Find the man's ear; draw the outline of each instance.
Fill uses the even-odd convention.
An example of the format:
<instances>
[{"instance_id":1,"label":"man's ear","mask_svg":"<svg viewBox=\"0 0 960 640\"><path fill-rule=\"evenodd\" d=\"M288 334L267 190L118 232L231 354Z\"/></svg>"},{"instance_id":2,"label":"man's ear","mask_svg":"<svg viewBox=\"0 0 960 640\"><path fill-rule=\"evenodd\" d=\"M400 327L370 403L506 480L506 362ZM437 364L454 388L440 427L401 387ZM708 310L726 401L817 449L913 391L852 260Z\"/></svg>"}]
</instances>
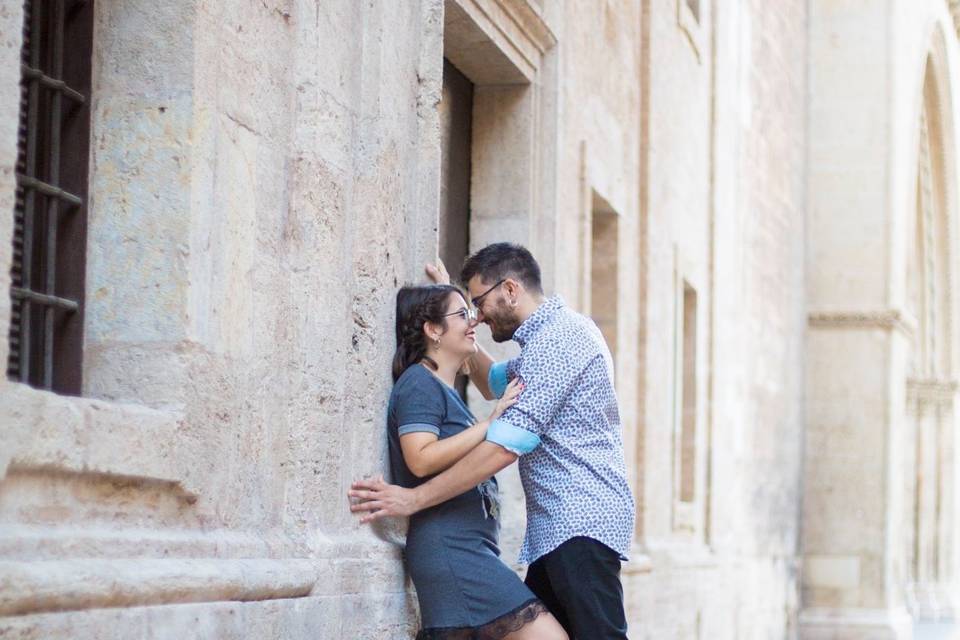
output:
<instances>
[{"instance_id":1,"label":"man's ear","mask_svg":"<svg viewBox=\"0 0 960 640\"><path fill-rule=\"evenodd\" d=\"M482 292L481 288L482 286L482 278L477 275L473 275L467 282L463 282L462 285L465 290L468 297L472 298L473 292L470 287L473 282L476 288L477 288L478 292Z\"/></svg>"},{"instance_id":2,"label":"man's ear","mask_svg":"<svg viewBox=\"0 0 960 640\"><path fill-rule=\"evenodd\" d=\"M505 293L512 299L516 299L523 293L524 289L521 283L511 278L506 278L502 286Z\"/></svg>"}]
</instances>

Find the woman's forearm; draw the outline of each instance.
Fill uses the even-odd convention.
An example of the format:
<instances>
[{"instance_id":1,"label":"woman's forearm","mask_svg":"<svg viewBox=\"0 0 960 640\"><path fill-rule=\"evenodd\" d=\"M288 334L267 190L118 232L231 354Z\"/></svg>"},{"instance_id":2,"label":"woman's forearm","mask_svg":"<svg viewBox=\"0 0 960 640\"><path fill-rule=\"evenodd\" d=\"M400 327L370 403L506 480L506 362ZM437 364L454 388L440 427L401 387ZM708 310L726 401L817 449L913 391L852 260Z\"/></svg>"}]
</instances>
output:
<instances>
[{"instance_id":1,"label":"woman's forearm","mask_svg":"<svg viewBox=\"0 0 960 640\"><path fill-rule=\"evenodd\" d=\"M411 452L409 458L405 448L404 453L405 462L412 472L419 477L423 477L437 474L450 467L463 457L479 444L484 441L489 424L489 420L483 420L459 433L453 436L435 440Z\"/></svg>"}]
</instances>

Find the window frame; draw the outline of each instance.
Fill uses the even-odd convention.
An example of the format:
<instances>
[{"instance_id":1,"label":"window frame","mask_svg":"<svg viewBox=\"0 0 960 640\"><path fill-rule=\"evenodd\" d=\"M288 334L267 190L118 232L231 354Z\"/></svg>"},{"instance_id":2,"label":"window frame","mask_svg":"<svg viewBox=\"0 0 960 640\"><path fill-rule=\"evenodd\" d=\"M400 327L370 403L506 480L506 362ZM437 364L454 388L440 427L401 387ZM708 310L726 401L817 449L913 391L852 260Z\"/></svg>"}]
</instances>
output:
<instances>
[{"instance_id":1,"label":"window frame","mask_svg":"<svg viewBox=\"0 0 960 640\"><path fill-rule=\"evenodd\" d=\"M23 44L21 52L21 100L19 120L13 243L14 258L11 270L11 319L8 337L8 378L42 389L78 396L82 388L82 359L90 124L90 94L92 61L93 1L71 2L64 0L28 0L24 1Z\"/></svg>"}]
</instances>

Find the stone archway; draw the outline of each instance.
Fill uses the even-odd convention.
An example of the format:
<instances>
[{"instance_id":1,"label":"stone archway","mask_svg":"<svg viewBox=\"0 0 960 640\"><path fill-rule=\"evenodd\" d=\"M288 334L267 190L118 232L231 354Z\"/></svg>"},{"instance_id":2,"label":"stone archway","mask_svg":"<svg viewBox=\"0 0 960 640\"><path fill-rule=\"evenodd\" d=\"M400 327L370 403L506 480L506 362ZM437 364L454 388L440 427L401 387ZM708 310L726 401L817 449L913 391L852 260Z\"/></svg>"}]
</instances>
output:
<instances>
[{"instance_id":1,"label":"stone archway","mask_svg":"<svg viewBox=\"0 0 960 640\"><path fill-rule=\"evenodd\" d=\"M904 471L903 568L908 606L917 618L935 618L955 610L953 582L956 578L955 524L957 516L955 483L956 471L957 383L956 366L957 358L953 328L956 322L955 270L956 258L956 194L951 101L947 79L945 47L941 30L937 29L925 64L918 118L916 177L914 207L908 211L904 281L904 310L916 326L908 342L905 377L905 418L902 438Z\"/></svg>"},{"instance_id":2,"label":"stone archway","mask_svg":"<svg viewBox=\"0 0 960 640\"><path fill-rule=\"evenodd\" d=\"M946 595L956 573L955 417L957 402L955 329L958 297L953 294L957 251L957 202L954 118L947 35L953 30L952 20L939 4L912 23L918 30L902 43L858 40L855 36L868 23L885 30L896 17L875 3L862 2L841 11L827 1L816 3L811 37L814 60L830 57L830 72L818 67L812 78L808 228L807 422L803 531L803 607L800 618L801 637L910 637L914 614L942 614L951 606ZM864 65L881 51L895 64ZM842 75L852 69L864 70L854 84ZM911 89L890 94L891 85Z\"/></svg>"}]
</instances>

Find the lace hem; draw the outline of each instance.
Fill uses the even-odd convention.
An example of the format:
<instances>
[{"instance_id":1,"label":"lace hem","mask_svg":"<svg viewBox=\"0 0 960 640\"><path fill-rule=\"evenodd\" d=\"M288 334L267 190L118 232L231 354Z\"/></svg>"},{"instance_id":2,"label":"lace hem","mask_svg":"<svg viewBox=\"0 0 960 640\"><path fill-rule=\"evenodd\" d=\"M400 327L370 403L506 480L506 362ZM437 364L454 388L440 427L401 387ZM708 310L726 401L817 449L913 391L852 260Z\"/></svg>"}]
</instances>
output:
<instances>
[{"instance_id":1,"label":"lace hem","mask_svg":"<svg viewBox=\"0 0 960 640\"><path fill-rule=\"evenodd\" d=\"M479 627L440 627L423 629L416 635L416 640L500 640L510 634L517 631L543 614L548 612L546 606L537 598L530 600L513 610Z\"/></svg>"}]
</instances>

